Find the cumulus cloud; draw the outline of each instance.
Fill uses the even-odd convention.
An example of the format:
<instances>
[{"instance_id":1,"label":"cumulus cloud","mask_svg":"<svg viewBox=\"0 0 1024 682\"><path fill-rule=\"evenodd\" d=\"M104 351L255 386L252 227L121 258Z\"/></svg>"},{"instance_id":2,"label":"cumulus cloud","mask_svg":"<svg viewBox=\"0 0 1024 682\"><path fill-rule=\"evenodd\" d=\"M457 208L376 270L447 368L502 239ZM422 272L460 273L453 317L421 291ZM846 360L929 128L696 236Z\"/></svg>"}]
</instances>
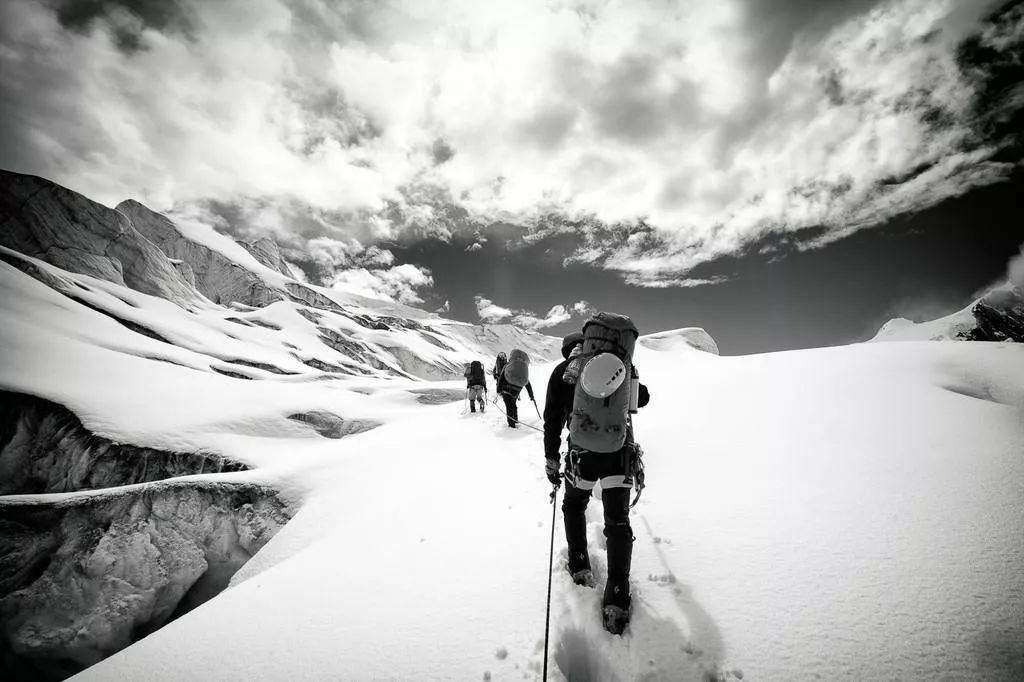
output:
<instances>
[{"instance_id":1,"label":"cumulus cloud","mask_svg":"<svg viewBox=\"0 0 1024 682\"><path fill-rule=\"evenodd\" d=\"M635 274L627 274L624 279L628 283L636 286L650 288L693 288L697 287L718 284L729 280L727 277L719 276L708 278L663 277L639 276Z\"/></svg>"},{"instance_id":2,"label":"cumulus cloud","mask_svg":"<svg viewBox=\"0 0 1024 682\"><path fill-rule=\"evenodd\" d=\"M333 288L373 298L390 300L409 305L414 305L424 302L417 290L433 286L433 277L428 269L410 264L403 264L389 268L369 269L360 267L347 269L336 272L330 284Z\"/></svg>"},{"instance_id":3,"label":"cumulus cloud","mask_svg":"<svg viewBox=\"0 0 1024 682\"><path fill-rule=\"evenodd\" d=\"M506 321L515 314L511 309L500 306L485 297L477 295L474 298L478 316L482 322L489 323L496 323Z\"/></svg>"},{"instance_id":4,"label":"cumulus cloud","mask_svg":"<svg viewBox=\"0 0 1024 682\"><path fill-rule=\"evenodd\" d=\"M0 6L0 167L40 174L110 204L131 196L161 210L194 202L249 207L253 230L294 236L296 250L317 237L368 244L392 238L450 237L499 221L536 233L572 229L583 238L574 260L620 272L631 284L693 286L686 273L696 265L740 250L770 234L823 227L810 246L819 246L876 222L1005 177L1008 167L994 161L997 146L978 135L975 84L956 59L964 37L978 30L990 0L695 0L685 3L624 0L540 0L335 3L295 0L151 3L122 0L79 4L9 0ZM994 51L1015 49L1024 33L1020 18L981 38Z\"/></svg>"},{"instance_id":5,"label":"cumulus cloud","mask_svg":"<svg viewBox=\"0 0 1024 682\"><path fill-rule=\"evenodd\" d=\"M523 328L536 330L555 326L572 319L572 314L568 311L564 305L554 305L543 317L522 313L513 317L513 323Z\"/></svg>"},{"instance_id":6,"label":"cumulus cloud","mask_svg":"<svg viewBox=\"0 0 1024 682\"><path fill-rule=\"evenodd\" d=\"M552 306L545 315L539 316L527 310L515 310L501 306L478 294L474 299L480 321L487 323L510 322L523 328L535 330L549 328L568 321L574 317L590 315L595 309L586 301L579 301L568 306L560 304Z\"/></svg>"},{"instance_id":7,"label":"cumulus cloud","mask_svg":"<svg viewBox=\"0 0 1024 682\"><path fill-rule=\"evenodd\" d=\"M572 305L571 309L574 314L580 316L589 315L597 311L589 302L582 300Z\"/></svg>"}]
</instances>

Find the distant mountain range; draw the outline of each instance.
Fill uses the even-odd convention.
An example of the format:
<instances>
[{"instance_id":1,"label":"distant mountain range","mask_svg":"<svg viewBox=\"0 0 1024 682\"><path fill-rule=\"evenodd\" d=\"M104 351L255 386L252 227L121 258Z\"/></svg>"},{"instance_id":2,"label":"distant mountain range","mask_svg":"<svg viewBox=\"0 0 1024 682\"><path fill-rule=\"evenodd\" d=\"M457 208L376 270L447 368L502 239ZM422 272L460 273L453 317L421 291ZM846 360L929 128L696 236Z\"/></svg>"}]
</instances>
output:
<instances>
[{"instance_id":1,"label":"distant mountain range","mask_svg":"<svg viewBox=\"0 0 1024 682\"><path fill-rule=\"evenodd\" d=\"M145 320L147 307L124 302L131 291L170 301L175 308L164 308L164 315L202 325L226 321L245 328L273 329L281 324L298 327L298 337L309 339L298 348L279 344L268 357L233 357L234 373L250 376L265 371L281 373L314 372L337 375L390 376L440 380L462 377L463 365L476 358L489 362L498 352L520 347L540 362L557 357L560 340L508 324L476 325L451 320L405 305L308 284L296 279L273 239L264 238L251 243L237 242L207 226L181 225L135 201L123 201L113 210L43 178L0 171L0 231L1 259L76 301L143 334L168 339ZM97 280L125 288L125 294L107 286L105 296L89 283ZM178 327L171 318L156 326ZM192 350L205 350L193 343Z\"/></svg>"}]
</instances>

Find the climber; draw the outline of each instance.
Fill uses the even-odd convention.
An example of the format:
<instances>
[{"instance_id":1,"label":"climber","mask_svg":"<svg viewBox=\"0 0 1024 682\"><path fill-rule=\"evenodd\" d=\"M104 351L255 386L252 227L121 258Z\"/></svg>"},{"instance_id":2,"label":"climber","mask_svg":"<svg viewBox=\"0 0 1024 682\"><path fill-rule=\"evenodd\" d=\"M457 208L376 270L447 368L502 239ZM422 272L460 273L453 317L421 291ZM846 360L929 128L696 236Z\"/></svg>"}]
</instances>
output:
<instances>
[{"instance_id":1,"label":"climber","mask_svg":"<svg viewBox=\"0 0 1024 682\"><path fill-rule=\"evenodd\" d=\"M599 312L585 324L582 332L574 332L563 339L562 354L565 359L555 367L548 382L544 412L544 447L548 480L556 487L562 482L560 449L562 429L568 426L565 479L566 487L562 506L568 553L567 569L576 585L595 586L587 545L585 511L596 483L600 480L607 553L607 580L602 601L602 618L606 629L613 634L621 634L628 623L630 602L629 577L633 537L628 517L631 487L644 488L642 451L633 438L631 414L649 402L648 388L640 383L631 359L638 332L629 317Z\"/></svg>"},{"instance_id":2,"label":"climber","mask_svg":"<svg viewBox=\"0 0 1024 682\"><path fill-rule=\"evenodd\" d=\"M467 395L469 402L471 412L476 413L476 403L479 402L480 412L485 412L485 399L487 390L485 376L485 371L481 361L477 360L472 360L464 375L467 380Z\"/></svg>"},{"instance_id":3,"label":"climber","mask_svg":"<svg viewBox=\"0 0 1024 682\"><path fill-rule=\"evenodd\" d=\"M519 422L517 404L521 391L525 387L531 401L536 404L533 390L529 378L529 357L525 352L519 349L513 349L509 355L507 361L498 377L496 390L503 398L506 409L507 424L511 428L516 428Z\"/></svg>"}]
</instances>

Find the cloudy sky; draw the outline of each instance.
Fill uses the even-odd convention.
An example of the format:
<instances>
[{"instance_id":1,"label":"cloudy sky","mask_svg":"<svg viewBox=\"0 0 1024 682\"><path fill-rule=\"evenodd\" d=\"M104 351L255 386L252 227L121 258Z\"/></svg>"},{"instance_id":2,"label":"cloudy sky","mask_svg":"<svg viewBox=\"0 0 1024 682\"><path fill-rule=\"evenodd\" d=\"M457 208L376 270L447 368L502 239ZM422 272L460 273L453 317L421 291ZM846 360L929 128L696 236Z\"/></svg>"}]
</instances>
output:
<instances>
[{"instance_id":1,"label":"cloudy sky","mask_svg":"<svg viewBox=\"0 0 1024 682\"><path fill-rule=\"evenodd\" d=\"M111 206L129 196L182 219L205 221L242 239L271 234L310 280L446 310L459 319L505 320L562 334L596 306L634 313L648 329L706 325L730 353L857 340L886 315L946 312L1001 275L1024 236L1019 209L1021 72L1024 3L987 0L544 0L356 0L5 0L0 6L0 167L49 178ZM806 315L827 303L828 314Z\"/></svg>"}]
</instances>

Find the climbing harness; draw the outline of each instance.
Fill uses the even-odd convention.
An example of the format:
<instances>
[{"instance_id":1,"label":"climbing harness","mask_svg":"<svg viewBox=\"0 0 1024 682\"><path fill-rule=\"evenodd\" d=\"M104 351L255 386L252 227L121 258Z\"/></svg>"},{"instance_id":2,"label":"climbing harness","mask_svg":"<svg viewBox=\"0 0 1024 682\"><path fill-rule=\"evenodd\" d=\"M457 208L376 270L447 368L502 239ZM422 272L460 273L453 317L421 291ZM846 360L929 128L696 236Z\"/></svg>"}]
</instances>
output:
<instances>
[{"instance_id":1,"label":"climbing harness","mask_svg":"<svg viewBox=\"0 0 1024 682\"><path fill-rule=\"evenodd\" d=\"M553 550L556 522L556 498L559 485L554 484L550 496L552 511L551 537L550 541L547 596L545 626L544 647L543 672L542 679L547 681L548 646L551 603L551 595L553 564Z\"/></svg>"}]
</instances>

